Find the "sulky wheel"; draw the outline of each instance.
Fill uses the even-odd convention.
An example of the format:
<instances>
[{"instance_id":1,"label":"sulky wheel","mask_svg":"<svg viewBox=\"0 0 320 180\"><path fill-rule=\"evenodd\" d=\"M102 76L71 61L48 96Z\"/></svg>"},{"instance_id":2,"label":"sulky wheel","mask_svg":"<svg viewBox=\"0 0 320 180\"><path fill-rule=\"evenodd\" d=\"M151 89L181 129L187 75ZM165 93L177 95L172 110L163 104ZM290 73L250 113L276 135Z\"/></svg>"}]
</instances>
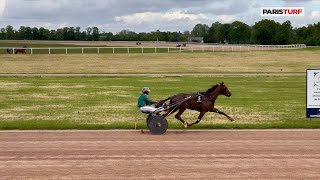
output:
<instances>
[{"instance_id":1,"label":"sulky wheel","mask_svg":"<svg viewBox=\"0 0 320 180\"><path fill-rule=\"evenodd\" d=\"M159 115L154 115L156 116L152 116L147 119L147 125L151 133L157 135L164 134L167 130L168 126L168 122L167 121L163 116Z\"/></svg>"}]
</instances>

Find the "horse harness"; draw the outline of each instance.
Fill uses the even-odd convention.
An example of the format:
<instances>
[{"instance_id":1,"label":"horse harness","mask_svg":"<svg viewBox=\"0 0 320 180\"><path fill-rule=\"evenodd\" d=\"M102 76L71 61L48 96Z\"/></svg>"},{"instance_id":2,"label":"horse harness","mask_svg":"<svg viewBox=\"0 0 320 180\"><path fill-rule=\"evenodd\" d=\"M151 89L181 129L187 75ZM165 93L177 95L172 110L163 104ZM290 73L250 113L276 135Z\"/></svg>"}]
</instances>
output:
<instances>
[{"instance_id":1,"label":"horse harness","mask_svg":"<svg viewBox=\"0 0 320 180\"><path fill-rule=\"evenodd\" d=\"M197 97L198 111L201 111L202 109L203 96L201 92L197 92L196 97Z\"/></svg>"}]
</instances>

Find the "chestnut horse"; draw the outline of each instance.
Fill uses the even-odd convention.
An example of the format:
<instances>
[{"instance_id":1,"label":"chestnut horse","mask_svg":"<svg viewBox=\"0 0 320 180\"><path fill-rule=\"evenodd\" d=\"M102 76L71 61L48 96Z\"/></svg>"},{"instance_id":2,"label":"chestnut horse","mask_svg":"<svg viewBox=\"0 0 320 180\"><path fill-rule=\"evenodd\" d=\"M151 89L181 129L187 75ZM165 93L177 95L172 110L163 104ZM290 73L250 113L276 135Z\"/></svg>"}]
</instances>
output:
<instances>
[{"instance_id":1,"label":"chestnut horse","mask_svg":"<svg viewBox=\"0 0 320 180\"><path fill-rule=\"evenodd\" d=\"M26 54L26 49L22 48L24 49L15 49L15 54L22 53L22 54Z\"/></svg>"},{"instance_id":2,"label":"chestnut horse","mask_svg":"<svg viewBox=\"0 0 320 180\"><path fill-rule=\"evenodd\" d=\"M186 128L195 124L198 124L206 113L208 112L212 112L224 115L225 116L232 122L235 120L220 110L214 107L216 99L217 99L219 95L224 95L228 97L232 95L225 84L223 82L213 86L205 92L201 92L188 94L183 93L175 95L166 99L159 101L156 107L158 107L162 106L165 102L166 101L170 99L170 104L173 104L180 101L184 99L188 99L177 106L173 107L172 107L162 116L166 117L175 112L178 111L178 113L174 117L183 123L184 123L184 127ZM181 116L184 112L186 109L195 110L199 112L200 112L198 118L195 122L191 123L189 123L181 118ZM192 97L190 98L187 97Z\"/></svg>"}]
</instances>

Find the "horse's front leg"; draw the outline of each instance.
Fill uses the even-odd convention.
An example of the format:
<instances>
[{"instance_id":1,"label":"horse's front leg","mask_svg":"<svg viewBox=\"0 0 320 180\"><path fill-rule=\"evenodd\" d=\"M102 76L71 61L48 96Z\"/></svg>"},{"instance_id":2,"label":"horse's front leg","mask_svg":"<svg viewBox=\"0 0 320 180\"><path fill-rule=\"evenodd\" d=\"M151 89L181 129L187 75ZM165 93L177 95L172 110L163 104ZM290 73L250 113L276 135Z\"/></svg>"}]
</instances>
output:
<instances>
[{"instance_id":1,"label":"horse's front leg","mask_svg":"<svg viewBox=\"0 0 320 180\"><path fill-rule=\"evenodd\" d=\"M205 115L206 111L201 111L199 115L197 120L194 122L190 124L187 125L190 126L191 126L199 123L203 117Z\"/></svg>"},{"instance_id":2,"label":"horse's front leg","mask_svg":"<svg viewBox=\"0 0 320 180\"><path fill-rule=\"evenodd\" d=\"M235 120L223 112L218 109L214 108L211 108L213 109L209 111L212 112L213 112L224 115L225 116L232 122L235 121Z\"/></svg>"}]
</instances>

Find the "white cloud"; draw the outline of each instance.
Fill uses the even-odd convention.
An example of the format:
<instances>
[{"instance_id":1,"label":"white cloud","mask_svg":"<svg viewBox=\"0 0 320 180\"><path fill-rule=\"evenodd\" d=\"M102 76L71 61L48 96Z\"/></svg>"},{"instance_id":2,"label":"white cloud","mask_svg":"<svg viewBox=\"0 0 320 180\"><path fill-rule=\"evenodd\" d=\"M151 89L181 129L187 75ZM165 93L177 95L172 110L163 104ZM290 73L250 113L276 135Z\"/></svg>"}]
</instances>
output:
<instances>
[{"instance_id":1,"label":"white cloud","mask_svg":"<svg viewBox=\"0 0 320 180\"><path fill-rule=\"evenodd\" d=\"M219 21L221 23L230 23L236 20L236 16L232 15L220 15L218 16L217 16L215 21Z\"/></svg>"},{"instance_id":2,"label":"white cloud","mask_svg":"<svg viewBox=\"0 0 320 180\"><path fill-rule=\"evenodd\" d=\"M169 22L182 20L192 22L200 22L205 20L209 20L207 16L203 14L192 14L179 11L174 11L176 12L167 12L163 13L159 12L149 12L137 13L130 15L121 16L117 16L115 17L115 21L119 22L123 22L127 24L141 24L146 22L149 23L158 23L162 22L164 23Z\"/></svg>"},{"instance_id":3,"label":"white cloud","mask_svg":"<svg viewBox=\"0 0 320 180\"><path fill-rule=\"evenodd\" d=\"M253 1L243 0L147 0L66 0L0 0L0 28L10 25L17 29L21 26L41 27L41 26L52 29L56 29L65 26L69 27L74 26L79 26L83 30L90 26L97 26L102 31L111 31L115 33L125 29L129 29L134 31L145 32L153 31L158 29L162 31L178 31L191 30L198 23L210 25L214 22L219 21L222 23L230 23L236 20L242 21L250 25L262 19L260 12L260 6L270 6L297 5L305 7L306 12L304 17L298 18L288 18L289 19L295 27L319 22L320 0L257 0ZM280 19L274 20L284 22L287 18Z\"/></svg>"},{"instance_id":4,"label":"white cloud","mask_svg":"<svg viewBox=\"0 0 320 180\"><path fill-rule=\"evenodd\" d=\"M3 16L5 10L6 4L6 0L0 0L0 17Z\"/></svg>"},{"instance_id":5,"label":"white cloud","mask_svg":"<svg viewBox=\"0 0 320 180\"><path fill-rule=\"evenodd\" d=\"M316 5L320 5L320 1L318 0L312 0L312 3Z\"/></svg>"},{"instance_id":6,"label":"white cloud","mask_svg":"<svg viewBox=\"0 0 320 180\"><path fill-rule=\"evenodd\" d=\"M312 11L311 14L311 18L317 20L317 19L320 20L320 11Z\"/></svg>"}]
</instances>

